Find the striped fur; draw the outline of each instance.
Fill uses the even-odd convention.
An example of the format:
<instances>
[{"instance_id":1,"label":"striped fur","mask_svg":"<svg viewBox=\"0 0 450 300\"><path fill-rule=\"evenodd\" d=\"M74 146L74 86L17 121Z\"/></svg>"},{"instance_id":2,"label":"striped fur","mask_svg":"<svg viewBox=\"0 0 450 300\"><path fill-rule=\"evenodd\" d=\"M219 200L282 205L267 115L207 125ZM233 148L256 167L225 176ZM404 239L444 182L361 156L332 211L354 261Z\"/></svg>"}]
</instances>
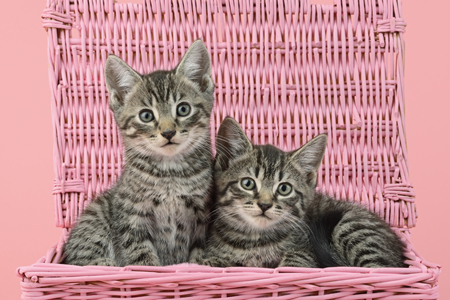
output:
<instances>
[{"instance_id":1,"label":"striped fur","mask_svg":"<svg viewBox=\"0 0 450 300\"><path fill-rule=\"evenodd\" d=\"M178 66L172 71L157 71L142 77L117 57L109 55L105 68L105 76L110 97L110 105L123 138L125 149L125 165L122 175L112 188L95 199L86 209L73 229L64 250L65 254L64 263L79 265L168 265L197 260L205 245L205 235L212 194L212 156L210 142L210 116L213 104L214 85L211 78L210 60L205 45L200 41L195 41ZM178 113L179 105L188 105L191 112L184 116ZM150 112L154 119L148 114L142 116L143 112Z\"/></svg>"},{"instance_id":2,"label":"striped fur","mask_svg":"<svg viewBox=\"0 0 450 300\"><path fill-rule=\"evenodd\" d=\"M379 216L370 212L361 206L356 204L336 200L320 193L316 193L314 198L308 206L306 216L306 222L309 226L312 234L310 239L320 267L344 266L367 267L407 267L404 263L405 257L403 256L404 246L397 236L390 228L388 224L378 217Z\"/></svg>"},{"instance_id":3,"label":"striped fur","mask_svg":"<svg viewBox=\"0 0 450 300\"><path fill-rule=\"evenodd\" d=\"M338 201L315 192L317 172L324 154L327 140L326 135L319 135L300 149L287 153L269 145L259 146L251 144L237 122L229 117L222 122L217 138L217 153L214 170L217 195L217 206L213 213L213 222L209 232L203 264L222 267L235 266L264 267L292 266L303 267L353 266L368 267L404 267L403 245L389 226L376 215L357 205ZM293 188L289 194L282 195L280 187L289 185ZM256 187L247 190L248 178L254 181Z\"/></svg>"}]
</instances>

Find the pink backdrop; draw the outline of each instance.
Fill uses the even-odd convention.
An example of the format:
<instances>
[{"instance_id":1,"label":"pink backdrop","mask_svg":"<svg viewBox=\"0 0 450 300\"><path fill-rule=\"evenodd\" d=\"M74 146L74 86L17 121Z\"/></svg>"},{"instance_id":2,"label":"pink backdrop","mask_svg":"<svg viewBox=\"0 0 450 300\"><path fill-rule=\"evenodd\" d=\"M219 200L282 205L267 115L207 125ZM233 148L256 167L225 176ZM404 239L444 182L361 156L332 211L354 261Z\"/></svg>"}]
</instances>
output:
<instances>
[{"instance_id":1,"label":"pink backdrop","mask_svg":"<svg viewBox=\"0 0 450 300\"><path fill-rule=\"evenodd\" d=\"M54 225L52 190L53 173L52 162L52 135L50 109L50 92L47 77L46 32L41 28L40 17L46 0L33 1L10 1L2 7L0 21L0 177L0 200L3 205L0 211L1 255L0 255L2 299L20 299L19 278L15 276L15 270L18 266L29 265L45 254L48 248L58 241L60 232ZM422 5L423 1L406 1L402 4L408 25L406 37L406 109L408 146L411 178L416 190L419 215L418 226L412 230L412 239L416 249L428 260L443 265L444 269L440 279L440 299L450 299L450 273L446 270L450 264L449 227L445 212L450 206L447 197L450 184L450 116L450 97L446 90L450 83L450 42L449 38L450 24L450 2L446 0L435 0L429 5ZM313 0L314 3L328 3L332 0Z\"/></svg>"}]
</instances>

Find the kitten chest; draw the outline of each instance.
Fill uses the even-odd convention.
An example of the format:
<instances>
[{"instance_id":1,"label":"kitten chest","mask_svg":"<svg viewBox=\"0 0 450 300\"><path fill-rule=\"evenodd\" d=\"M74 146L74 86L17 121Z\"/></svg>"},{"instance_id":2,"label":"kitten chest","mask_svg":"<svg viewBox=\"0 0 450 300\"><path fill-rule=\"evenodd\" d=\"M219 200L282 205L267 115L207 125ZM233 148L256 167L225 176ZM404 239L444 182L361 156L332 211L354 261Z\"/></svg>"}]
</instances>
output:
<instances>
[{"instance_id":1,"label":"kitten chest","mask_svg":"<svg viewBox=\"0 0 450 300\"><path fill-rule=\"evenodd\" d=\"M155 223L150 230L153 230L154 244L163 265L176 264L188 261L189 250L196 227L196 216L194 210L186 205L185 200L182 195L170 195L163 200L160 204L154 207Z\"/></svg>"},{"instance_id":2,"label":"kitten chest","mask_svg":"<svg viewBox=\"0 0 450 300\"><path fill-rule=\"evenodd\" d=\"M125 206L129 206L123 211L134 211L128 217L131 223L129 227L145 231L142 236L148 236L160 260L161 265L170 265L188 261L190 248L199 232L197 227L199 214L205 211L205 206L208 201L210 184L208 180L211 178L209 169L205 169L196 176L187 177L156 177L141 173L139 179L135 176L127 178L127 200Z\"/></svg>"}]
</instances>

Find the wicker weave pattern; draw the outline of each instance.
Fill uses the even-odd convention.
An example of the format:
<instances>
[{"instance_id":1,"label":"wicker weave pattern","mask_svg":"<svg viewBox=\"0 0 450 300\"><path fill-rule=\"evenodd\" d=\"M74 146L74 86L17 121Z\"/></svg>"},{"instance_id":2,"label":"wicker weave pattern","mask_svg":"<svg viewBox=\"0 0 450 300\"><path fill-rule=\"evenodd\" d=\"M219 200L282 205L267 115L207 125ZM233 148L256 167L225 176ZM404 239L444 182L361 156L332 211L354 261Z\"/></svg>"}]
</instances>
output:
<instances>
[{"instance_id":1,"label":"wicker weave pattern","mask_svg":"<svg viewBox=\"0 0 450 300\"><path fill-rule=\"evenodd\" d=\"M198 299L224 298L237 299L269 298L286 299L438 299L437 282L441 267L425 261L415 252L410 242L408 228L415 226L416 216L413 191L408 176L404 122L404 50L403 33L406 25L402 17L400 0L335 0L335 5L310 5L309 0L182 0L143 0L143 4L117 4L110 0L49 0L42 16L48 35L54 135L54 164L56 176L54 186L56 225L64 228L61 241L33 266L18 268L24 299L170 299L175 298ZM61 250L71 227L92 197L109 187L119 176L123 162L121 140L109 108L103 73L104 63L109 52L116 54L141 73L173 68L192 42L202 37L211 55L216 92L211 134L213 138L221 121L227 114L237 119L255 144L272 143L286 150L297 148L319 133L327 132L329 136L327 151L319 175L319 188L337 197L360 203L381 216L395 228L406 244L408 269L327 268L323 269L284 268L274 269L250 268L215 268L183 265L166 267L82 267L59 265Z\"/></svg>"},{"instance_id":2,"label":"wicker weave pattern","mask_svg":"<svg viewBox=\"0 0 450 300\"><path fill-rule=\"evenodd\" d=\"M141 73L174 67L192 42L202 37L211 55L216 92L215 110L211 125L213 138L222 119L229 114L238 120L254 143L272 143L286 150L297 148L317 134L325 132L329 133L329 142L319 177L319 188L336 197L361 203L377 213L394 227L414 226L416 218L414 195L408 176L404 131L403 57L404 47L402 36L405 26L398 1L393 0L375 1L337 1L335 6L309 5L308 1L146 1L142 4L115 4L111 1L73 1L51 0L43 15L43 23L49 34L49 51L55 145L55 177L54 189L57 226L70 228L89 200L115 182L123 164L120 138L109 108L103 73L104 64L108 53L115 53Z\"/></svg>"},{"instance_id":3,"label":"wicker weave pattern","mask_svg":"<svg viewBox=\"0 0 450 300\"><path fill-rule=\"evenodd\" d=\"M165 267L149 267L131 266L123 268L115 267L81 267L56 264L61 256L61 248L67 237L67 229L60 243L49 250L46 256L30 267L23 267L18 270L18 274L22 279L21 285L24 299L36 300L59 299L114 299L123 297L143 300L183 298L195 300L219 298L240 299L270 298L283 299L313 299L317 300L334 299L339 300L376 299L380 300L395 299L438 299L437 279L440 273L439 266L424 261L412 248L407 230L398 233L407 245L407 263L413 266L409 268L383 268L377 269L338 267L321 269L317 268L295 268L285 267L276 269L254 268L214 268L203 266L185 264Z\"/></svg>"}]
</instances>

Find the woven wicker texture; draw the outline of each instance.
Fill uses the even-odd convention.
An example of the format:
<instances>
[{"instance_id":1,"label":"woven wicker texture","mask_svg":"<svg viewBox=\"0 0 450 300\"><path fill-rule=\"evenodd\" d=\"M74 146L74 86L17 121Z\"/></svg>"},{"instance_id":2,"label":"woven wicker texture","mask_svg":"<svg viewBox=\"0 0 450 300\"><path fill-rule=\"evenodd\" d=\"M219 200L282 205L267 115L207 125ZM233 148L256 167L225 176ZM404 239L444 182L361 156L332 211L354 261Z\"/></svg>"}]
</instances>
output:
<instances>
[{"instance_id":1,"label":"woven wicker texture","mask_svg":"<svg viewBox=\"0 0 450 300\"><path fill-rule=\"evenodd\" d=\"M185 264L162 267L131 266L122 268L116 267L82 267L57 264L61 256L61 249L69 233L65 228L61 241L33 266L18 268L18 274L21 278L22 300L73 299L107 299L128 298L144 300L153 299L167 299L180 298L192 300L223 298L232 299L251 299L260 298L283 299L309 299L322 300L329 299L344 300L431 299L438 299L437 279L440 273L439 266L426 262L412 249L408 229L398 232L407 246L406 263L411 264L410 268L381 268L377 269L340 267L328 268L295 268L285 267L274 269L237 267L227 269Z\"/></svg>"},{"instance_id":2,"label":"woven wicker texture","mask_svg":"<svg viewBox=\"0 0 450 300\"><path fill-rule=\"evenodd\" d=\"M55 141L54 160L56 176L54 186L57 226L71 227L92 196L108 188L119 176L123 162L120 136L109 108L103 73L105 60L110 52L116 54L141 73L173 68L194 40L201 37L206 44L212 59L213 77L216 84L216 103L211 123L213 138L222 119L229 115L238 120L255 144L271 143L286 150L297 148L319 133L328 132L329 140L318 183L319 188L336 197L348 199L365 205L395 227L414 226L416 219L414 196L408 174L404 124L404 109L403 72L404 44L402 36L405 27L399 2L393 0L375 1L339 1L333 6L309 5L308 1L146 1L142 4L115 4L111 1L73 1L51 0L43 15L43 26L48 29L51 89L53 97L52 106Z\"/></svg>"},{"instance_id":3,"label":"woven wicker texture","mask_svg":"<svg viewBox=\"0 0 450 300\"><path fill-rule=\"evenodd\" d=\"M56 225L64 228L61 240L34 266L18 268L24 299L114 299L118 298L151 299L171 298L204 299L223 297L233 299L271 298L286 299L438 299L437 282L441 267L425 261L415 252L410 242L408 229L416 223L414 195L408 176L404 114L404 46L403 35L406 24L402 17L400 0L336 0L334 5L312 5L306 0L206 0L143 0L143 4L119 4L109 0L49 0L42 16L48 35L54 140L54 166L56 175L54 186ZM229 115L238 120L254 143L272 143L286 150L297 148L319 133L328 133L329 141L319 177L319 188L336 197L360 203L377 213L395 228L407 245L407 269L330 268L322 269L281 268L277 269L239 268L224 269L201 266L142 267L82 267L59 265L61 250L70 228L92 197L106 189L118 178L123 164L121 140L109 108L103 73L104 63L109 53L116 54L141 73L174 67L192 42L201 37L211 54L216 96L211 132L213 138L222 119Z\"/></svg>"}]
</instances>

